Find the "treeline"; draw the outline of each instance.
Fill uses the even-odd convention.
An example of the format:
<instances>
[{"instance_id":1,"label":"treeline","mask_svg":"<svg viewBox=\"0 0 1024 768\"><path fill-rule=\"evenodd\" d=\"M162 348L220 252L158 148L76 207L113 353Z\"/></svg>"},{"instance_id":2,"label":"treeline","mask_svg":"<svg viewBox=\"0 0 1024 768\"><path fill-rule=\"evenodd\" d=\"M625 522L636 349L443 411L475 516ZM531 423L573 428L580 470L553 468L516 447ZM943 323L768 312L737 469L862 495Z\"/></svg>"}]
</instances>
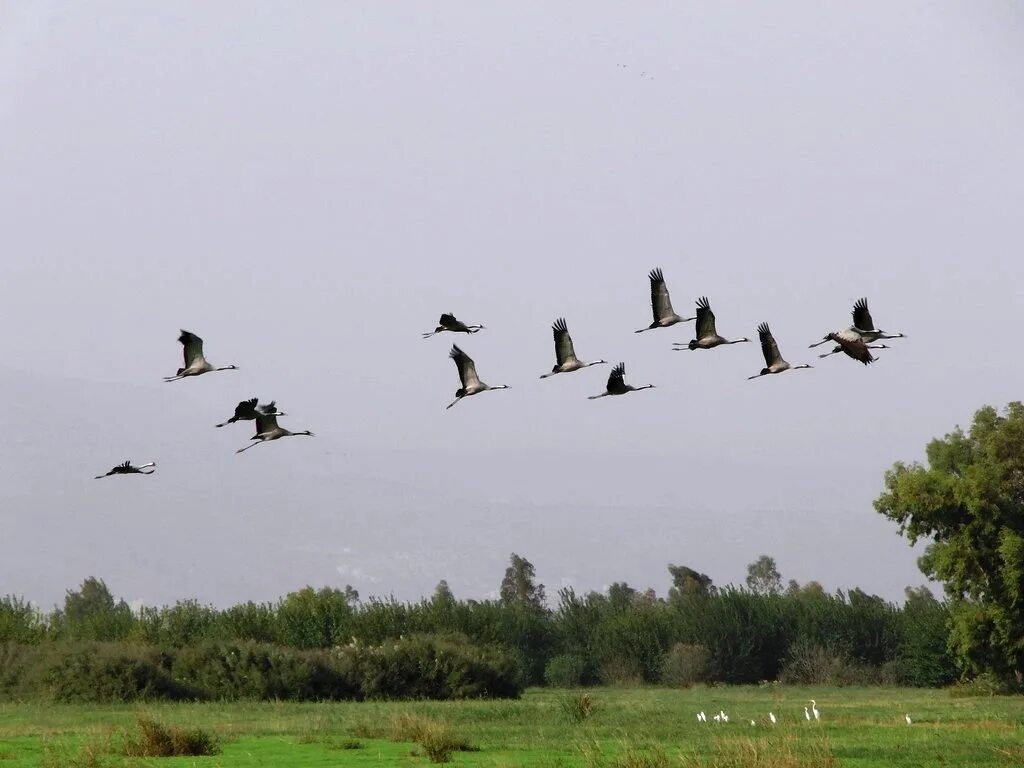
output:
<instances>
[{"instance_id":1,"label":"treeline","mask_svg":"<svg viewBox=\"0 0 1024 768\"><path fill-rule=\"evenodd\" d=\"M551 607L529 561L513 554L497 601L457 600L443 581L430 598L413 604L378 598L361 601L353 589L301 589L273 603L247 603L221 609L191 601L135 611L112 596L103 581L91 578L65 596L64 606L45 615L18 597L0 598L0 696L43 695L62 700L156 698L437 698L518 695L523 686L652 683L687 685L697 682L748 683L770 680L798 683L940 686L951 682L957 674L948 650L948 611L927 589L908 590L902 607L856 589L830 595L815 583L783 587L770 557L751 565L746 588L717 588L709 577L684 566L668 566L673 584L665 598L617 582L604 593L579 594L563 588Z\"/></svg>"}]
</instances>

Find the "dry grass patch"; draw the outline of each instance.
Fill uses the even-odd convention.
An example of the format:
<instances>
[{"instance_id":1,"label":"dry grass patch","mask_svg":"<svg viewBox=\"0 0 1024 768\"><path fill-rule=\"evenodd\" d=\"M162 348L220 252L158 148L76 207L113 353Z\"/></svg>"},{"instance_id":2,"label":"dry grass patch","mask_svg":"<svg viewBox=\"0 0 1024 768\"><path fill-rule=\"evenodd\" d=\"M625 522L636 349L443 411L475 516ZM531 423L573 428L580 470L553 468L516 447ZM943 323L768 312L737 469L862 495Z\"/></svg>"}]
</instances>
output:
<instances>
[{"instance_id":1,"label":"dry grass patch","mask_svg":"<svg viewBox=\"0 0 1024 768\"><path fill-rule=\"evenodd\" d=\"M839 764L827 737L804 739L791 732L780 732L769 737L736 739L729 740L717 738L710 755L681 755L679 765L683 768L836 768Z\"/></svg>"},{"instance_id":2,"label":"dry grass patch","mask_svg":"<svg viewBox=\"0 0 1024 768\"><path fill-rule=\"evenodd\" d=\"M83 744L73 745L63 742L44 742L42 760L40 764L41 768L102 768L105 756L111 753L109 737L101 740L92 740Z\"/></svg>"},{"instance_id":3,"label":"dry grass patch","mask_svg":"<svg viewBox=\"0 0 1024 768\"><path fill-rule=\"evenodd\" d=\"M138 735L126 735L122 747L122 754L127 757L156 757L209 756L219 754L221 750L219 741L215 735L200 728L187 729L164 725L148 717L139 717L137 721Z\"/></svg>"}]
</instances>

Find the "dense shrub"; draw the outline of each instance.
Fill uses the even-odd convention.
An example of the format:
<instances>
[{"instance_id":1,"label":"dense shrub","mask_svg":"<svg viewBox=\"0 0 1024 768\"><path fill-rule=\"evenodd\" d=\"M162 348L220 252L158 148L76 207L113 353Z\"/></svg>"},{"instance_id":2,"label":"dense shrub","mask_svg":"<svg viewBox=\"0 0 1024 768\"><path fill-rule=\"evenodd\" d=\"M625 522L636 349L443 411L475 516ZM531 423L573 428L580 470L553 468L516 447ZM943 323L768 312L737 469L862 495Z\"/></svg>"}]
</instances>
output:
<instances>
[{"instance_id":1,"label":"dense shrub","mask_svg":"<svg viewBox=\"0 0 1024 768\"><path fill-rule=\"evenodd\" d=\"M29 665L23 682L45 697L59 702L116 702L163 699L173 700L195 698L195 691L172 678L168 656L152 648L120 643L74 643L39 648L36 656Z\"/></svg>"},{"instance_id":2,"label":"dense shrub","mask_svg":"<svg viewBox=\"0 0 1024 768\"><path fill-rule=\"evenodd\" d=\"M897 685L900 681L900 671L898 662L890 662L880 665L872 665L851 658L845 651L826 647L802 640L793 645L779 676L779 681L786 684L842 686L851 685Z\"/></svg>"},{"instance_id":3,"label":"dense shrub","mask_svg":"<svg viewBox=\"0 0 1024 768\"><path fill-rule=\"evenodd\" d=\"M689 687L698 682L704 682L708 680L710 656L706 648L700 645L676 643L666 655L662 667L662 674L661 681L667 685L679 687Z\"/></svg>"},{"instance_id":4,"label":"dense shrub","mask_svg":"<svg viewBox=\"0 0 1024 768\"><path fill-rule=\"evenodd\" d=\"M335 668L355 676L361 695L367 698L413 698L446 699L517 697L522 689L519 672L512 653L498 649L475 646L460 637L438 638L433 636L417 635L374 646L356 642L334 649L331 654Z\"/></svg>"},{"instance_id":5,"label":"dense shrub","mask_svg":"<svg viewBox=\"0 0 1024 768\"><path fill-rule=\"evenodd\" d=\"M353 683L332 669L325 654L299 651L294 648L251 643L207 643L182 649L173 662L174 679L185 681L206 698L223 699L286 699L307 700L356 698L359 692Z\"/></svg>"},{"instance_id":6,"label":"dense shrub","mask_svg":"<svg viewBox=\"0 0 1024 768\"><path fill-rule=\"evenodd\" d=\"M581 685L587 677L587 661L582 657L575 654L561 654L550 659L545 667L544 680L547 685L558 687L573 687Z\"/></svg>"},{"instance_id":7,"label":"dense shrub","mask_svg":"<svg viewBox=\"0 0 1024 768\"><path fill-rule=\"evenodd\" d=\"M161 650L127 643L86 643L22 646L0 645L0 694L9 697L35 696L65 702L87 702L202 699L284 699L301 700L380 699L453 699L518 696L521 691L517 666L510 651L474 646L463 639L416 636L378 645L355 644L330 650L302 650L265 644L209 642L180 649Z\"/></svg>"}]
</instances>

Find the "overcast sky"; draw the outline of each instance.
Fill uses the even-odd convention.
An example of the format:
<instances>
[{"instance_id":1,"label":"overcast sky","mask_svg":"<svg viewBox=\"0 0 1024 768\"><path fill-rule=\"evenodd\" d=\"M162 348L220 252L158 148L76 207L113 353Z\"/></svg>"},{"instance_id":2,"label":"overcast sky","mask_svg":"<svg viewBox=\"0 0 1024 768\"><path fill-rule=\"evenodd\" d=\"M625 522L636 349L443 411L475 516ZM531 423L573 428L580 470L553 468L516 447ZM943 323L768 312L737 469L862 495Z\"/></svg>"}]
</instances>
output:
<instances>
[{"instance_id":1,"label":"overcast sky","mask_svg":"<svg viewBox=\"0 0 1024 768\"><path fill-rule=\"evenodd\" d=\"M1024 161L1024 12L1013 2L548 3L246 3L11 2L0 7L0 302L7 329L0 374L6 425L0 451L0 590L50 606L90 574L104 578L117 596L159 604L189 597L217 604L272 599L310 583L416 600L444 577L458 597L484 597L496 589L512 550L530 559L551 594L562 584L589 591L620 580L666 593L670 561L708 572L718 584L742 582L746 564L764 552L775 556L784 577L900 598L905 585L922 583L914 550L870 506L892 461L921 459L926 441L968 421L977 407L1021 398L1024 367L1013 334L1020 330ZM769 321L786 359L816 368L747 382L764 365L757 343L674 354L671 342L692 339L693 324L635 335L650 319L647 271L661 266L680 315L707 294L724 335L755 337L758 322ZM849 323L851 303L867 295L878 326L907 333L868 368L839 355L819 361L807 344ZM538 380L554 364L550 322L564 315L581 357L627 362L627 382L658 387L621 398L585 399L603 389L609 366ZM317 433L233 453L252 436L251 422L214 430L241 398L277 399L285 427ZM473 397L446 412L459 380L447 353L453 339L475 358L482 379L512 389ZM164 384L180 364L179 327L203 336L210 361L240 369ZM475 336L420 338L445 310L488 328ZM155 475L92 479L126 458L159 463Z\"/></svg>"}]
</instances>

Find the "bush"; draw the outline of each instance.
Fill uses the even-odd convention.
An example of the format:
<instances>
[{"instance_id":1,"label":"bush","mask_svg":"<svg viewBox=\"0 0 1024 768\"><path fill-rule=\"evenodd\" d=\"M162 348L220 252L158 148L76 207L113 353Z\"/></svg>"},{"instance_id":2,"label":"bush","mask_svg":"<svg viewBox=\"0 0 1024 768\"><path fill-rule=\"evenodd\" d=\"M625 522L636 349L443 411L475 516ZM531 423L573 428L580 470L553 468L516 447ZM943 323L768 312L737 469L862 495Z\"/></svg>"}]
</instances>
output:
<instances>
[{"instance_id":1,"label":"bush","mask_svg":"<svg viewBox=\"0 0 1024 768\"><path fill-rule=\"evenodd\" d=\"M876 666L852 660L843 652L801 640L794 643L779 676L779 682L786 684L843 686L854 685L893 685L899 682L899 663L891 662Z\"/></svg>"},{"instance_id":2,"label":"bush","mask_svg":"<svg viewBox=\"0 0 1024 768\"><path fill-rule=\"evenodd\" d=\"M587 663L581 656L573 654L561 654L550 659L544 669L544 680L547 685L566 688L579 686L583 683L587 673Z\"/></svg>"},{"instance_id":3,"label":"bush","mask_svg":"<svg viewBox=\"0 0 1024 768\"><path fill-rule=\"evenodd\" d=\"M700 645L676 643L666 655L662 667L662 673L661 682L667 685L687 688L698 682L706 682L708 679L710 656L706 648Z\"/></svg>"},{"instance_id":4,"label":"bush","mask_svg":"<svg viewBox=\"0 0 1024 768\"><path fill-rule=\"evenodd\" d=\"M206 698L223 699L253 699L331 700L360 698L357 682L332 665L330 657L322 652L309 652L278 646L241 642L237 643L208 643L182 649L174 661L173 670L175 679L186 681Z\"/></svg>"},{"instance_id":5,"label":"bush","mask_svg":"<svg viewBox=\"0 0 1024 768\"><path fill-rule=\"evenodd\" d=\"M840 652L803 640L799 640L791 646L788 656L779 674L779 681L784 684L805 685L838 685L849 662L847 658Z\"/></svg>"},{"instance_id":6,"label":"bush","mask_svg":"<svg viewBox=\"0 0 1024 768\"><path fill-rule=\"evenodd\" d=\"M636 687L644 683L644 679L640 663L636 660L625 658L616 658L605 662L599 667L598 674L599 680L606 685L616 687Z\"/></svg>"},{"instance_id":7,"label":"bush","mask_svg":"<svg viewBox=\"0 0 1024 768\"><path fill-rule=\"evenodd\" d=\"M337 669L343 669L357 681L361 695L366 698L384 699L395 698L433 699L495 698L515 698L521 694L520 676L513 655L505 650L473 646L460 637L441 638L425 635L419 635L371 646L355 642L332 651L331 657Z\"/></svg>"},{"instance_id":8,"label":"bush","mask_svg":"<svg viewBox=\"0 0 1024 768\"><path fill-rule=\"evenodd\" d=\"M431 721L422 729L416 741L420 744L429 760L433 763L444 763L449 762L453 753L457 751L467 752L478 751L478 748L473 745L464 737L453 732L447 723L439 721Z\"/></svg>"},{"instance_id":9,"label":"bush","mask_svg":"<svg viewBox=\"0 0 1024 768\"><path fill-rule=\"evenodd\" d=\"M982 673L970 679L959 681L949 687L951 697L956 698L983 697L990 697L1011 692L1011 687L1007 683L994 673Z\"/></svg>"},{"instance_id":10,"label":"bush","mask_svg":"<svg viewBox=\"0 0 1024 768\"><path fill-rule=\"evenodd\" d=\"M174 680L169 672L169 658L155 649L118 643L84 643L41 648L27 673L26 684L50 699L61 702L121 702L145 700L178 700L196 698L196 692Z\"/></svg>"},{"instance_id":11,"label":"bush","mask_svg":"<svg viewBox=\"0 0 1024 768\"><path fill-rule=\"evenodd\" d=\"M583 693L576 696L565 697L561 702L561 708L573 722L580 723L588 719L597 711L598 707L596 700L588 693Z\"/></svg>"},{"instance_id":12,"label":"bush","mask_svg":"<svg viewBox=\"0 0 1024 768\"><path fill-rule=\"evenodd\" d=\"M127 757L165 757L188 756L209 756L219 754L221 750L218 739L212 734L200 728L186 729L164 725L148 717L139 717L137 721L138 735L126 737L122 752Z\"/></svg>"}]
</instances>

